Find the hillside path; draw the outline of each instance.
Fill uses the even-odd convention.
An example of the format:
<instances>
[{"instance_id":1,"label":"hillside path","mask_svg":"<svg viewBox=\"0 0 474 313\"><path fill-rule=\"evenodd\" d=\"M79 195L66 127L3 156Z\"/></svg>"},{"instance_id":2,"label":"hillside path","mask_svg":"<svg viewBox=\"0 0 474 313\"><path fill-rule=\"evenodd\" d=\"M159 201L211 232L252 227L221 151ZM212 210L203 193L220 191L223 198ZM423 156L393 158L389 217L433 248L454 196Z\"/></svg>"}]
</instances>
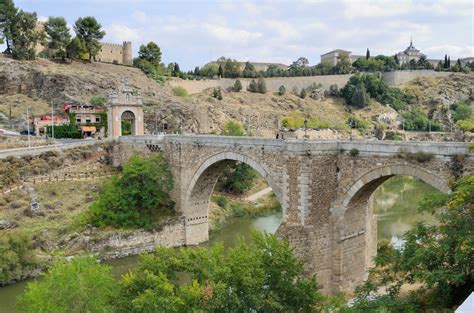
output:
<instances>
[{"instance_id":1,"label":"hillside path","mask_svg":"<svg viewBox=\"0 0 474 313\"><path fill-rule=\"evenodd\" d=\"M273 191L271 187L267 187L249 196L244 200L248 201L253 202L260 198L261 197Z\"/></svg>"}]
</instances>

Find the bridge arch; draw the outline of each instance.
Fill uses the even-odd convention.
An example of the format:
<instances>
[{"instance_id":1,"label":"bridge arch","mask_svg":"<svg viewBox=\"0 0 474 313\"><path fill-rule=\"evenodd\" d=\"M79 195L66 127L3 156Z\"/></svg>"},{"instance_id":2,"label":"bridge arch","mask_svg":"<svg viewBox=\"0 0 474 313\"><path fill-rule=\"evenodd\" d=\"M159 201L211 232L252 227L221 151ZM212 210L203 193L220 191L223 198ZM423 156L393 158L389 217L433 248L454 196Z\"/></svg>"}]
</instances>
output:
<instances>
[{"instance_id":1,"label":"bridge arch","mask_svg":"<svg viewBox=\"0 0 474 313\"><path fill-rule=\"evenodd\" d=\"M375 190L384 182L390 178L398 175L409 176L417 178L438 190L445 193L449 193L450 189L447 183L447 180L433 173L410 164L402 164L377 167L359 176L345 193L340 201L339 207L342 209L338 213L336 228L336 239L338 243L341 262L338 266L341 266L334 272L342 275L335 280L338 281L344 280L345 288L351 288L361 283L363 279L367 276L366 269L372 266L372 260L376 253L377 249L377 219L373 212L371 198Z\"/></svg>"},{"instance_id":2,"label":"bridge arch","mask_svg":"<svg viewBox=\"0 0 474 313\"><path fill-rule=\"evenodd\" d=\"M206 159L192 175L192 177L186 189L183 210L186 220L186 244L197 244L208 240L208 213L211 196L218 179L223 172L226 166L233 164L235 162L241 162L247 164L258 172L267 182L272 189L281 205L284 206L283 200L282 189L277 182L270 169L262 162L257 161L247 155L237 152L222 152L213 155Z\"/></svg>"}]
</instances>

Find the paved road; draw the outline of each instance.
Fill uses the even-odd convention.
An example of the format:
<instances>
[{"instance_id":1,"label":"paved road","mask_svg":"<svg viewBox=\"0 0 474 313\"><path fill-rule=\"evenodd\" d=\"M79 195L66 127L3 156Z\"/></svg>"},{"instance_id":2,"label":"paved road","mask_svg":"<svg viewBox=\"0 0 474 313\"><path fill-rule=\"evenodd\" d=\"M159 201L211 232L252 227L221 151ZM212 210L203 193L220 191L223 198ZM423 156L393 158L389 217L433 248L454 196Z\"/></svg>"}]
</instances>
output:
<instances>
[{"instance_id":1,"label":"paved road","mask_svg":"<svg viewBox=\"0 0 474 313\"><path fill-rule=\"evenodd\" d=\"M246 198L246 201L254 202L260 198L261 197L273 191L271 187L268 187L259 191L254 194L251 195Z\"/></svg>"}]
</instances>

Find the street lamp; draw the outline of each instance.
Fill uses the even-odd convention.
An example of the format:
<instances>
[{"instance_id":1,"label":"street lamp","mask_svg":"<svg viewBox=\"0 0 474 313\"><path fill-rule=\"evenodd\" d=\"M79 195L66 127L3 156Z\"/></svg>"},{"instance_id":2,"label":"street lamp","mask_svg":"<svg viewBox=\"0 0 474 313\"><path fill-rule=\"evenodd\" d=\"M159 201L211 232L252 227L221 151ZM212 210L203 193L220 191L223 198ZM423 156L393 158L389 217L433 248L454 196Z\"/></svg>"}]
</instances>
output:
<instances>
[{"instance_id":1,"label":"street lamp","mask_svg":"<svg viewBox=\"0 0 474 313\"><path fill-rule=\"evenodd\" d=\"M29 106L27 106L27 111L26 115L27 113L26 119L27 123L27 127L28 143L28 147L31 148L30 133L30 129L29 112Z\"/></svg>"}]
</instances>

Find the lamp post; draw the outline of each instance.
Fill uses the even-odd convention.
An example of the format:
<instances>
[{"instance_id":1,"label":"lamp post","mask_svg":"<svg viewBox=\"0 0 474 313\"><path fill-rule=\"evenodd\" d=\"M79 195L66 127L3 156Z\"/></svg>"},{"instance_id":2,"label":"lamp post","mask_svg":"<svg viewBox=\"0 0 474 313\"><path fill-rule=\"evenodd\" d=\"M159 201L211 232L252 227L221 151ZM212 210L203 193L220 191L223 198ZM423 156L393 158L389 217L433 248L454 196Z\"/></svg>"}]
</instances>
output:
<instances>
[{"instance_id":1,"label":"lamp post","mask_svg":"<svg viewBox=\"0 0 474 313\"><path fill-rule=\"evenodd\" d=\"M27 129L28 143L28 147L31 148L30 133L30 129L29 112L29 106L27 106L27 111L26 115L27 114L26 118L27 124Z\"/></svg>"},{"instance_id":2,"label":"lamp post","mask_svg":"<svg viewBox=\"0 0 474 313\"><path fill-rule=\"evenodd\" d=\"M51 102L52 108L52 116L51 114L52 118L52 138L54 141L54 106L53 102Z\"/></svg>"}]
</instances>

